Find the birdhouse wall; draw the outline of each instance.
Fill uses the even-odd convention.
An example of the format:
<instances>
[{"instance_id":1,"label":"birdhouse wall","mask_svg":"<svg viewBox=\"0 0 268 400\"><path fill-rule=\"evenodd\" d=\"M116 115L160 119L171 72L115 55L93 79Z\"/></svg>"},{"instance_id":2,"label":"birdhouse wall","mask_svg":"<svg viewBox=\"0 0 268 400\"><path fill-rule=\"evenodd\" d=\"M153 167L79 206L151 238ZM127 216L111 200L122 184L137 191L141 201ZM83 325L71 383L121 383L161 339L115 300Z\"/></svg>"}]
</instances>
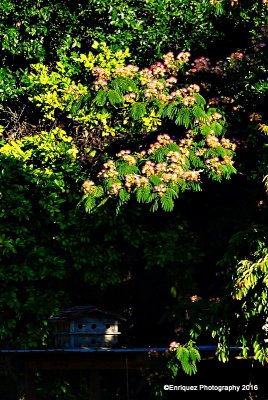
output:
<instances>
[{"instance_id":1,"label":"birdhouse wall","mask_svg":"<svg viewBox=\"0 0 268 400\"><path fill-rule=\"evenodd\" d=\"M81 318L71 322L70 327L71 327L70 332L84 333L101 334L114 334L118 333L118 322L113 320L108 320L110 319L103 320L92 318L88 318L84 317L86 318Z\"/></svg>"},{"instance_id":2,"label":"birdhouse wall","mask_svg":"<svg viewBox=\"0 0 268 400\"><path fill-rule=\"evenodd\" d=\"M73 348L90 348L103 347L108 348L112 347L116 345L118 341L118 335L100 335L96 334L92 335L78 335L80 334L74 335L69 335L59 334L55 336L55 344L56 348L70 349Z\"/></svg>"}]
</instances>

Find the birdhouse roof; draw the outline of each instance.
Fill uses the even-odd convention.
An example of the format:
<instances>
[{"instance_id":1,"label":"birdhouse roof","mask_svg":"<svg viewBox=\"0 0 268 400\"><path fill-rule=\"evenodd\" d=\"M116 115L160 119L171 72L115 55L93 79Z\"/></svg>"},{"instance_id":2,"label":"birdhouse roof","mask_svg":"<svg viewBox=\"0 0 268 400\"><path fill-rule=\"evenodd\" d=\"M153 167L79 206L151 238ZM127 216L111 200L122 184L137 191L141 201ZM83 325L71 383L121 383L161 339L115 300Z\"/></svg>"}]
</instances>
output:
<instances>
[{"instance_id":1,"label":"birdhouse roof","mask_svg":"<svg viewBox=\"0 0 268 400\"><path fill-rule=\"evenodd\" d=\"M93 305L84 305L82 306L76 306L65 309L61 311L57 314L50 317L50 320L56 321L59 320L74 320L85 317L89 317L101 319L104 318L108 318L118 320L123 320L123 318L119 315L115 313L105 310L102 309Z\"/></svg>"}]
</instances>

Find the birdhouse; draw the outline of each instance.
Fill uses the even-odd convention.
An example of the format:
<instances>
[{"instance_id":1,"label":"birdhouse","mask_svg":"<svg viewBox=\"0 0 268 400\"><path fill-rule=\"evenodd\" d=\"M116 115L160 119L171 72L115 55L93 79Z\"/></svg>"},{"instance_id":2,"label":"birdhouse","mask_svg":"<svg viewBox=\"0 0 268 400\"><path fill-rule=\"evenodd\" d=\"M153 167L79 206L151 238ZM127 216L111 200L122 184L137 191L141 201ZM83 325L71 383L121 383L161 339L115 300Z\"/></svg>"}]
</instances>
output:
<instances>
[{"instance_id":1,"label":"birdhouse","mask_svg":"<svg viewBox=\"0 0 268 400\"><path fill-rule=\"evenodd\" d=\"M57 314L50 317L50 321L54 324L55 347L61 349L92 348L111 348L118 344L119 328L118 323L122 318L116 314L88 305L90 306L77 306L66 309Z\"/></svg>"}]
</instances>

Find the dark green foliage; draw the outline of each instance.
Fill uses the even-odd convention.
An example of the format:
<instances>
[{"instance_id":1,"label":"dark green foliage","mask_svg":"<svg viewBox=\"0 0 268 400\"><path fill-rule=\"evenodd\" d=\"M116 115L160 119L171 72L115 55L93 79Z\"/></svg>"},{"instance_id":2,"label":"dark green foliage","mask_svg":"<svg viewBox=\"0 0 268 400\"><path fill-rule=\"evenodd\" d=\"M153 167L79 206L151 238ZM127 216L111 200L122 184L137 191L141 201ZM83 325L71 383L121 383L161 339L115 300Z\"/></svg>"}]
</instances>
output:
<instances>
[{"instance_id":1,"label":"dark green foliage","mask_svg":"<svg viewBox=\"0 0 268 400\"><path fill-rule=\"evenodd\" d=\"M94 242L94 236L97 237L97 229L93 221L94 231L83 209L77 205L81 196L80 189L83 177L76 155L76 149L71 139L62 131L56 130L49 133L43 132L40 136L26 137L18 142L3 145L0 150L1 173L0 177L1 211L0 245L1 251L1 266L0 271L1 291L0 295L1 319L0 341L2 346L36 347L45 345L49 342L47 321L50 315L71 302L76 289L68 292L67 288L76 274L81 274L81 280L93 284L102 282L103 286L120 281L120 272L110 265L117 265L120 255L110 247L101 250L102 244ZM103 282L103 270L106 277Z\"/></svg>"},{"instance_id":2,"label":"dark green foliage","mask_svg":"<svg viewBox=\"0 0 268 400\"><path fill-rule=\"evenodd\" d=\"M264 347L262 326L267 315L267 143L268 122L267 105L268 15L264 1L194 0L130 0L34 1L2 0L0 6L0 147L0 347L36 348L52 345L52 335L47 322L51 313L66 306L94 302L113 306L127 316L127 333L122 334L127 346L158 344L165 346L178 337L183 344L161 365L162 371L175 376L180 371L190 375L196 373L200 356L189 337L203 344L214 343L217 347L216 356L224 363L230 358L228 345L242 345L241 356L253 356L262 364L267 363L267 351ZM133 80L126 76L116 76L99 90L91 89L94 78L79 58L80 54L99 54L107 65L109 52L128 48L131 54L129 63L147 67L168 52L191 51L191 59L178 71L176 88L184 88L194 83L200 85L200 93L193 93L195 104L188 107L180 100L163 102L145 97L136 73ZM150 175L146 186L133 188L134 201L128 186L120 187L116 201L112 199L113 184L130 174L137 175L148 158L141 154L135 165L121 160L115 162L118 175L105 181L103 186L94 185L94 196L84 196L81 187L85 180L97 178L101 165L128 147L134 156L152 143L157 135L165 132L175 141L153 152L153 163L163 163L169 151L176 152L187 129L194 140L184 164L185 168L200 172L202 180L177 179L176 185L170 184L164 192L156 192L162 181L158 175ZM57 92L70 94L65 103L57 104L53 95L49 101L52 108L44 111L40 105L40 95ZM52 396L76 399L67 382L56 380ZM36 66L47 68L45 75L51 79L47 84L39 83ZM206 143L212 131L217 140L230 140L225 147ZM67 92L73 83L83 85L78 95ZM128 100L129 113L125 112L124 96L132 92L136 101ZM227 160L233 153L230 143L237 144L234 165ZM202 56L210 58L209 67L199 67ZM220 164L218 173L207 165L213 160ZM106 50L98 46L95 41L108 44ZM162 126L154 125L149 124L160 118ZM220 109L222 114L219 120L214 116ZM35 78L29 79L31 72L36 72Z\"/></svg>"}]
</instances>

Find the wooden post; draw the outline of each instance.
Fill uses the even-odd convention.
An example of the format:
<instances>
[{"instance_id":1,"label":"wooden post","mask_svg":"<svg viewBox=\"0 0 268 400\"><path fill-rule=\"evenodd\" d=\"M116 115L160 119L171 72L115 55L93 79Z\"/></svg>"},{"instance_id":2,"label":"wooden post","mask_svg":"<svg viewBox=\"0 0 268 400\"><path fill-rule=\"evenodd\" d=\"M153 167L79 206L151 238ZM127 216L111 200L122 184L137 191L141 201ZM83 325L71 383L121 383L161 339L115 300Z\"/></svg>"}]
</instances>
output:
<instances>
[{"instance_id":1,"label":"wooden post","mask_svg":"<svg viewBox=\"0 0 268 400\"><path fill-rule=\"evenodd\" d=\"M94 369L90 369L90 387L89 400L101 400L101 396L100 375L100 370L95 368Z\"/></svg>"},{"instance_id":2,"label":"wooden post","mask_svg":"<svg viewBox=\"0 0 268 400\"><path fill-rule=\"evenodd\" d=\"M25 400L36 400L35 380L35 370L26 367L25 369L24 384L24 394Z\"/></svg>"}]
</instances>

